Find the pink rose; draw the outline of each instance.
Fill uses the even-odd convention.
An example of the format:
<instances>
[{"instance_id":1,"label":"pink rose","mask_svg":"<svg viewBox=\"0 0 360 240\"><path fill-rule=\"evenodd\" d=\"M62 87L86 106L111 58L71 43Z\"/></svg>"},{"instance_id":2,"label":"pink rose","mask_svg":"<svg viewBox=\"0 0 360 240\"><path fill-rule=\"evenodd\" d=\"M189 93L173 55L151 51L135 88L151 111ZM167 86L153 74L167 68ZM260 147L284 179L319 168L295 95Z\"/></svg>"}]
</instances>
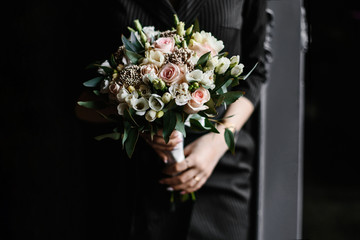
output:
<instances>
[{"instance_id":1,"label":"pink rose","mask_svg":"<svg viewBox=\"0 0 360 240\"><path fill-rule=\"evenodd\" d=\"M173 38L171 37L162 37L164 38L159 38L154 42L154 46L155 50L162 51L160 52L167 53L171 53L173 51L175 44L175 42Z\"/></svg>"},{"instance_id":2,"label":"pink rose","mask_svg":"<svg viewBox=\"0 0 360 240\"><path fill-rule=\"evenodd\" d=\"M115 81L113 84L112 82L109 86L109 91L114 94L116 95L119 91L120 89L120 85L118 85Z\"/></svg>"},{"instance_id":3,"label":"pink rose","mask_svg":"<svg viewBox=\"0 0 360 240\"><path fill-rule=\"evenodd\" d=\"M168 86L174 83L180 83L184 81L185 77L183 66L178 67L180 66L170 63L168 63L162 67L159 73L159 76Z\"/></svg>"},{"instance_id":4,"label":"pink rose","mask_svg":"<svg viewBox=\"0 0 360 240\"><path fill-rule=\"evenodd\" d=\"M184 109L185 112L189 114L194 114L200 111L208 109L208 106L204 105L204 104L210 100L210 94L208 90L202 87L199 88L193 92L191 96L192 98L187 104Z\"/></svg>"},{"instance_id":5,"label":"pink rose","mask_svg":"<svg viewBox=\"0 0 360 240\"><path fill-rule=\"evenodd\" d=\"M211 56L214 56L218 54L216 50L213 48L207 43L200 44L196 42L194 42L190 47L189 45L189 49L193 50L197 55L199 57L200 57L204 54L205 54L210 51L211 52Z\"/></svg>"},{"instance_id":6,"label":"pink rose","mask_svg":"<svg viewBox=\"0 0 360 240\"><path fill-rule=\"evenodd\" d=\"M145 64L147 65L142 65L140 69L142 75L144 75L148 74L152 72L155 74L159 73L158 72L158 69L156 65L152 64Z\"/></svg>"}]
</instances>

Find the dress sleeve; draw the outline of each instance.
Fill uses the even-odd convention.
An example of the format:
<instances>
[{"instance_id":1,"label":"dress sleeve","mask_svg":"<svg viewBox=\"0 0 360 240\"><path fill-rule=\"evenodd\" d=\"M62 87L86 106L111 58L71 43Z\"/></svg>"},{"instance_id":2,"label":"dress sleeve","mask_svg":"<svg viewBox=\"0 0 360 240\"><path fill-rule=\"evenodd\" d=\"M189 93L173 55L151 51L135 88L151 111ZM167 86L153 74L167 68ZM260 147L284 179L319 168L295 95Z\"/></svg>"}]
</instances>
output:
<instances>
[{"instance_id":1,"label":"dress sleeve","mask_svg":"<svg viewBox=\"0 0 360 240\"><path fill-rule=\"evenodd\" d=\"M241 81L237 88L245 92L244 96L252 102L255 107L259 103L261 88L266 79L266 68L264 44L267 26L266 9L266 0L245 0L242 16L243 18L243 22L241 36L241 57L240 62L245 65L244 74L250 71L258 61L258 65L251 74L245 81Z\"/></svg>"}]
</instances>

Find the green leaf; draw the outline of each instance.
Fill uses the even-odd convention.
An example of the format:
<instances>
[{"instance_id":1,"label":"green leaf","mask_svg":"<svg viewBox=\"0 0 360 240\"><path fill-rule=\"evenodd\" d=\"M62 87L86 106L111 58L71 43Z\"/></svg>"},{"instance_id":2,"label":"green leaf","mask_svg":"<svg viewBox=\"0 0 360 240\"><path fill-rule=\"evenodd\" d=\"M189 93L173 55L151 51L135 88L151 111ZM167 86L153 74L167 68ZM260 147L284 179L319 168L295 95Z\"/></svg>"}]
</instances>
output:
<instances>
[{"instance_id":1,"label":"green leaf","mask_svg":"<svg viewBox=\"0 0 360 240\"><path fill-rule=\"evenodd\" d=\"M133 45L133 43L131 43L123 34L121 38L124 45L126 49L135 53L137 53L137 49L136 46Z\"/></svg>"},{"instance_id":2,"label":"green leaf","mask_svg":"<svg viewBox=\"0 0 360 240\"><path fill-rule=\"evenodd\" d=\"M172 111L168 111L164 114L163 119L163 136L166 143L168 143L169 139L169 138L171 134L174 130L176 125L177 119L176 114Z\"/></svg>"},{"instance_id":3,"label":"green leaf","mask_svg":"<svg viewBox=\"0 0 360 240\"><path fill-rule=\"evenodd\" d=\"M258 61L254 66L250 71L251 72L249 72L244 76L239 76L238 78L241 80L246 80L255 69L257 67L258 63Z\"/></svg>"},{"instance_id":4,"label":"green leaf","mask_svg":"<svg viewBox=\"0 0 360 240\"><path fill-rule=\"evenodd\" d=\"M202 131L209 131L210 129L203 126L198 119L191 118L190 121L190 125L193 130Z\"/></svg>"},{"instance_id":5,"label":"green leaf","mask_svg":"<svg viewBox=\"0 0 360 240\"><path fill-rule=\"evenodd\" d=\"M118 64L116 62L115 58L113 54L111 54L109 62L110 66L114 69L116 69Z\"/></svg>"},{"instance_id":6,"label":"green leaf","mask_svg":"<svg viewBox=\"0 0 360 240\"><path fill-rule=\"evenodd\" d=\"M101 101L78 101L77 104L83 107L89 108L92 109L102 109L106 107L107 107L106 103Z\"/></svg>"},{"instance_id":7,"label":"green leaf","mask_svg":"<svg viewBox=\"0 0 360 240\"><path fill-rule=\"evenodd\" d=\"M176 112L176 124L175 129L179 131L183 134L184 137L186 137L185 125L184 124L183 117L181 113Z\"/></svg>"},{"instance_id":8,"label":"green leaf","mask_svg":"<svg viewBox=\"0 0 360 240\"><path fill-rule=\"evenodd\" d=\"M224 102L228 104L230 104L234 102L242 96L243 96L243 92L241 91L232 91L225 93L221 96L224 96Z\"/></svg>"},{"instance_id":9,"label":"green leaf","mask_svg":"<svg viewBox=\"0 0 360 240\"><path fill-rule=\"evenodd\" d=\"M135 126L139 127L139 124L137 123L132 115L133 113L134 115L134 110L130 108L131 109L126 109L126 111L124 111L124 118L132 125L137 125Z\"/></svg>"},{"instance_id":10,"label":"green leaf","mask_svg":"<svg viewBox=\"0 0 360 240\"><path fill-rule=\"evenodd\" d=\"M136 64L137 64L139 59L143 58L144 57L135 52L131 51L127 49L125 51L126 56L130 59L131 63Z\"/></svg>"},{"instance_id":11,"label":"green leaf","mask_svg":"<svg viewBox=\"0 0 360 240\"><path fill-rule=\"evenodd\" d=\"M196 68L196 66L200 66L204 67L209 59L210 57L211 52L210 51L206 53L201 56L197 62L195 66Z\"/></svg>"},{"instance_id":12,"label":"green leaf","mask_svg":"<svg viewBox=\"0 0 360 240\"><path fill-rule=\"evenodd\" d=\"M193 32L200 32L200 28L198 18L196 18L194 22Z\"/></svg>"},{"instance_id":13,"label":"green leaf","mask_svg":"<svg viewBox=\"0 0 360 240\"><path fill-rule=\"evenodd\" d=\"M95 139L99 141L104 139L106 138L110 138L115 140L119 140L121 136L121 133L113 132L115 133L111 133L100 135L95 137Z\"/></svg>"},{"instance_id":14,"label":"green leaf","mask_svg":"<svg viewBox=\"0 0 360 240\"><path fill-rule=\"evenodd\" d=\"M124 129L123 133L122 142L123 147L125 147L125 143L129 134L129 132L131 128L131 126L129 122L128 121L124 121Z\"/></svg>"},{"instance_id":15,"label":"green leaf","mask_svg":"<svg viewBox=\"0 0 360 240\"><path fill-rule=\"evenodd\" d=\"M136 49L137 54L138 53L143 51L144 50L144 46L143 45L136 36L135 33L136 32L131 32L130 37L130 41Z\"/></svg>"},{"instance_id":16,"label":"green leaf","mask_svg":"<svg viewBox=\"0 0 360 240\"><path fill-rule=\"evenodd\" d=\"M86 87L95 87L105 78L101 76L98 77L96 77L85 82L82 84Z\"/></svg>"},{"instance_id":17,"label":"green leaf","mask_svg":"<svg viewBox=\"0 0 360 240\"><path fill-rule=\"evenodd\" d=\"M227 128L225 128L224 136L226 144L233 155L235 152L235 145L233 132Z\"/></svg>"},{"instance_id":18,"label":"green leaf","mask_svg":"<svg viewBox=\"0 0 360 240\"><path fill-rule=\"evenodd\" d=\"M211 121L207 118L205 118L205 127L209 129L210 129L210 131L215 133L219 133L219 132L216 128L212 122L211 124Z\"/></svg>"},{"instance_id":19,"label":"green leaf","mask_svg":"<svg viewBox=\"0 0 360 240\"><path fill-rule=\"evenodd\" d=\"M165 113L168 111L173 109L177 107L177 106L174 99L173 99L164 107L162 111Z\"/></svg>"},{"instance_id":20,"label":"green leaf","mask_svg":"<svg viewBox=\"0 0 360 240\"><path fill-rule=\"evenodd\" d=\"M138 130L134 128L130 128L128 132L128 136L125 142L125 150L129 158L131 158L133 153L136 146L136 144L138 140L139 134Z\"/></svg>"}]
</instances>

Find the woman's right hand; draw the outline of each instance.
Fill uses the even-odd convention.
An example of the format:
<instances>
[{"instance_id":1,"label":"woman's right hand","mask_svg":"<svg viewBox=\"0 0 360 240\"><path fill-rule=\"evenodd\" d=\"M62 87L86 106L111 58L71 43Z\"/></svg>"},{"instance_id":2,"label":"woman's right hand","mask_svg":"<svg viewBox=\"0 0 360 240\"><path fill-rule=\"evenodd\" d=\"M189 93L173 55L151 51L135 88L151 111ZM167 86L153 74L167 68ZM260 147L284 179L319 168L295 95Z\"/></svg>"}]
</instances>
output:
<instances>
[{"instance_id":1,"label":"woman's right hand","mask_svg":"<svg viewBox=\"0 0 360 240\"><path fill-rule=\"evenodd\" d=\"M160 129L153 137L153 139L151 139L150 133L142 134L142 136L146 141L155 151L165 163L167 163L169 159L166 153L168 151L170 151L174 149L177 144L183 141L183 140L179 135L177 131L173 131L169 138L169 139L168 143L166 143L163 137L163 133Z\"/></svg>"}]
</instances>

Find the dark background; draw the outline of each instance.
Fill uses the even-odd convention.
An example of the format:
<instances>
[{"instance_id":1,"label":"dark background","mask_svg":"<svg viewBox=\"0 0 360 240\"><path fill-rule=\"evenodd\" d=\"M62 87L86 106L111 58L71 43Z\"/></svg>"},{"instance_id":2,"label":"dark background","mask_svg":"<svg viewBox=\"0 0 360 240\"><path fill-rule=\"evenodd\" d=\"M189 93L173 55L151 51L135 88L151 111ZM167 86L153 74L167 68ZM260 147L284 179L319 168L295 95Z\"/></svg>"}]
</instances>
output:
<instances>
[{"instance_id":1,"label":"dark background","mask_svg":"<svg viewBox=\"0 0 360 240\"><path fill-rule=\"evenodd\" d=\"M84 69L89 62L108 57L107 53L112 52L120 41L121 31L117 28L115 19L116 1L97 2L93 1L33 1L12 3L4 9L1 60L1 81L0 96L1 100L0 151L1 206L0 211L1 224L0 239L86 239L92 236L106 239L119 238L120 220L128 214L120 207L123 200L121 181L128 177L122 166L121 159L111 159L105 149L116 149L113 142L96 143L91 138L99 130L76 119L74 112L75 103L82 90L81 83L91 77L92 73ZM305 1L310 39L306 60L305 87L304 172L304 206L303 231L305 239L360 239L360 200L357 151L358 95L357 89L360 49L360 7L357 3L332 1L321 2L317 1Z\"/></svg>"}]
</instances>

